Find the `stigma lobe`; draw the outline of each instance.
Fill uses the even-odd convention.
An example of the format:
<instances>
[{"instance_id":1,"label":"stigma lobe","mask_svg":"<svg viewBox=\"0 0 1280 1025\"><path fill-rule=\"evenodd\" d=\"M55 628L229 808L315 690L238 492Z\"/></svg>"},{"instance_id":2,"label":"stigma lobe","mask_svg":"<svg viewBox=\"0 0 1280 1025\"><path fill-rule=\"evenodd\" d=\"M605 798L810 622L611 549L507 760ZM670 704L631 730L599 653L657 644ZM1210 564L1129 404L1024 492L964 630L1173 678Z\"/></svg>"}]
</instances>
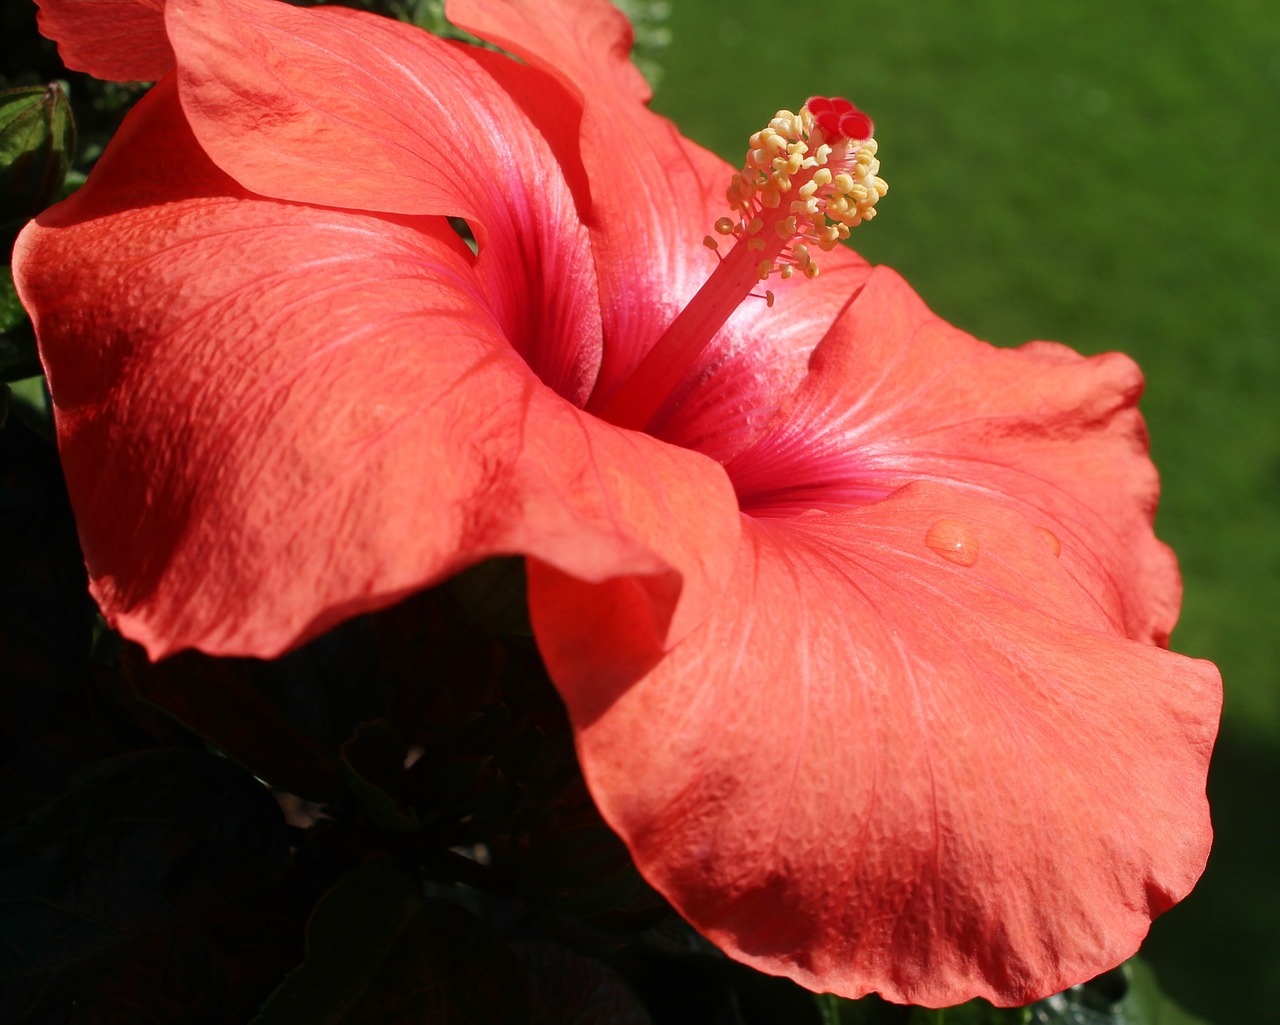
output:
<instances>
[{"instance_id":1,"label":"stigma lobe","mask_svg":"<svg viewBox=\"0 0 1280 1025\"><path fill-rule=\"evenodd\" d=\"M874 125L871 118L846 99L838 97L830 98L816 96L809 98L805 105L812 115L829 143L843 139L862 140L871 138L874 133Z\"/></svg>"}]
</instances>

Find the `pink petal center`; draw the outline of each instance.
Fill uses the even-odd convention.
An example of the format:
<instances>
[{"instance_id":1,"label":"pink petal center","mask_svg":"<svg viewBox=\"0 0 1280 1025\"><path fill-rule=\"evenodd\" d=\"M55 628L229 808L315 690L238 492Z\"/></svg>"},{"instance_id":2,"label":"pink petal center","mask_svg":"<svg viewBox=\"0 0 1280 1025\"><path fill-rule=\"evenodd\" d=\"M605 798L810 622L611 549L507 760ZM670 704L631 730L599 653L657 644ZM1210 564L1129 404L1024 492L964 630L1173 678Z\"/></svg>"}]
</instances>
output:
<instances>
[{"instance_id":1,"label":"pink petal center","mask_svg":"<svg viewBox=\"0 0 1280 1025\"><path fill-rule=\"evenodd\" d=\"M755 290L773 275L788 279L798 270L807 278L816 277L819 269L814 253L829 252L850 235L851 228L875 215L875 204L888 188L878 176L877 144L869 136L871 121L846 100L819 99L821 115L803 107L799 114L780 110L767 127L751 137L743 171L733 174L726 197L737 218L723 217L715 223L717 233L732 239L732 246L704 284L626 379L614 391L588 406L592 412L619 426L645 430L673 391L742 302L750 296L762 297L772 307L775 294ZM707 235L705 243L719 254L719 242Z\"/></svg>"}]
</instances>

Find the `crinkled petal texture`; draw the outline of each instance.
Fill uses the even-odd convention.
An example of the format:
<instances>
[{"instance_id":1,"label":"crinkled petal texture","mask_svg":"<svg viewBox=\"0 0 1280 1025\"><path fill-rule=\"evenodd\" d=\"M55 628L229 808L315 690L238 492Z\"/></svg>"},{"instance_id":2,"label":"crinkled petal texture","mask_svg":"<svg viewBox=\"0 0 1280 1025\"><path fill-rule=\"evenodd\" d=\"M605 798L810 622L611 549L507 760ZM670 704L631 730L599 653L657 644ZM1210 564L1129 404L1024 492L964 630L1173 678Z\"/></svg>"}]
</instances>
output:
<instances>
[{"instance_id":1,"label":"crinkled petal texture","mask_svg":"<svg viewBox=\"0 0 1280 1025\"><path fill-rule=\"evenodd\" d=\"M728 467L745 513L735 576L713 614L639 681L619 680L609 667L611 617L592 613L594 587L536 563L529 579L535 629L576 724L584 770L605 816L627 841L641 869L701 931L741 960L817 989L939 1006L978 996L1016 1006L1082 981L1133 953L1154 917L1187 893L1203 869L1211 837L1204 785L1221 698L1216 669L1143 642L1171 624L1164 613L1177 594L1177 570L1149 529L1155 483L1146 458L1133 367L1119 356L1086 360L1055 345L997 351L940 322L893 273L879 270L815 353L810 378L772 427Z\"/></svg>"},{"instance_id":2,"label":"crinkled petal texture","mask_svg":"<svg viewBox=\"0 0 1280 1025\"><path fill-rule=\"evenodd\" d=\"M38 24L42 34L58 43L60 56L68 68L88 73L99 78L118 81L151 81L160 78L174 66L174 55L164 29L163 12L164 0L35 0L40 8Z\"/></svg>"},{"instance_id":3,"label":"crinkled petal texture","mask_svg":"<svg viewBox=\"0 0 1280 1025\"><path fill-rule=\"evenodd\" d=\"M538 380L499 329L469 252L442 218L395 218L262 200L245 192L209 162L186 127L171 80L164 81L136 109L84 190L25 230L17 249L18 286L34 316L56 406L61 450L96 596L110 619L157 657L190 646L217 653L275 654L360 611L380 607L493 553L527 552L588 580L626 576L632 631L658 651L685 615L696 620L728 573L736 540L737 506L723 469L707 458L603 423L583 413ZM686 557L706 570L701 583L690 577ZM687 551L665 552L669 540Z\"/></svg>"}]
</instances>

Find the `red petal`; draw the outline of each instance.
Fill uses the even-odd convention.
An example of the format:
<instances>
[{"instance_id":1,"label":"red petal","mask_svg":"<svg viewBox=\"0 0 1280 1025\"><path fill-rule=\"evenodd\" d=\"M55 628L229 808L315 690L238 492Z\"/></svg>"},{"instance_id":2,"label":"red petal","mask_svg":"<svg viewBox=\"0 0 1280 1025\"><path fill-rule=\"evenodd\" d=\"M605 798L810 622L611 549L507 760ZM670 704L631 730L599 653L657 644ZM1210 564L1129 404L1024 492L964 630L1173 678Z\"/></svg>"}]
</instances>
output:
<instances>
[{"instance_id":1,"label":"red petal","mask_svg":"<svg viewBox=\"0 0 1280 1025\"><path fill-rule=\"evenodd\" d=\"M271 656L359 612L378 608L493 553L527 553L583 580L626 578L632 606L661 641L672 619L697 621L730 569L737 528L736 504L722 470L707 459L591 419L541 384L498 330L467 251L440 218L397 219L268 201L250 195L210 164L187 129L169 78L138 105L82 190L25 230L14 253L17 285L34 318L54 398L62 456L96 595L109 619L157 657L183 648ZM651 525L673 522L687 527L671 537Z\"/></svg>"},{"instance_id":2,"label":"red petal","mask_svg":"<svg viewBox=\"0 0 1280 1025\"><path fill-rule=\"evenodd\" d=\"M166 22L178 56L181 100L191 126L212 161L250 190L266 196L316 204L406 214L450 214L481 222L504 202L503 190L528 193L531 179L522 174L523 149L546 149L515 103L469 55L469 48L451 45L423 31L386 18L338 7L302 9L271 0L170 0ZM540 158L554 170L554 160Z\"/></svg>"},{"instance_id":3,"label":"red petal","mask_svg":"<svg viewBox=\"0 0 1280 1025\"><path fill-rule=\"evenodd\" d=\"M174 66L174 56L165 32L163 12L165 0L36 0L40 7L38 26L43 35L56 41L63 63L70 69L86 72L98 78L119 81L149 81L158 79Z\"/></svg>"},{"instance_id":4,"label":"red petal","mask_svg":"<svg viewBox=\"0 0 1280 1025\"><path fill-rule=\"evenodd\" d=\"M479 268L494 310L512 343L548 384L580 404L590 392L599 365L601 340L595 272L586 233L553 153L516 104L485 69L491 55L448 44L424 32L388 19L337 8L304 10L268 0L172 0L167 18L179 61L180 97L194 132L212 160L253 192L296 201L384 212L452 214L469 220L483 246ZM529 85L511 60L508 81Z\"/></svg>"},{"instance_id":5,"label":"red petal","mask_svg":"<svg viewBox=\"0 0 1280 1025\"><path fill-rule=\"evenodd\" d=\"M454 22L510 51L562 81L583 103L580 152L592 189L592 238L600 280L605 337L604 362L590 408L596 408L619 384L708 277L717 259L702 243L718 218L730 212L724 194L734 168L680 135L674 125L643 107L650 92L629 59L632 36L627 20L606 0L450 0L447 11ZM760 326L763 301L745 306L741 321L724 331L688 379L690 386L711 367L735 366L741 374L734 383L765 391L765 397L741 396L749 408L770 407L805 358L790 332ZM692 418L659 433L682 442L695 439L718 451L731 451L742 443L739 430L714 399L695 424ZM822 292L829 317L847 300L863 274L831 275ZM778 322L813 294L770 285L779 295ZM866 266L855 254L843 250L828 256L822 272ZM748 361L726 360L727 353L753 353ZM805 331L808 346L815 344L823 331ZM744 152L746 136L755 126L744 126ZM673 401L666 414L683 405Z\"/></svg>"},{"instance_id":6,"label":"red petal","mask_svg":"<svg viewBox=\"0 0 1280 1025\"><path fill-rule=\"evenodd\" d=\"M1007 1006L1045 996L1113 966L1136 949L1152 918L1187 893L1202 869L1211 837L1203 786L1221 695L1214 667L1116 636L1030 522L999 503L935 485L917 483L883 501L838 512L745 522L737 575L713 615L634 685L609 673L609 637L628 628L584 588L544 571L530 576L534 624L576 726L581 757L594 798L648 877L698 929L738 959L817 989L855 997L875 990L894 1000L940 1006L979 996ZM979 557L968 567L930 550L925 537L941 518L960 522Z\"/></svg>"},{"instance_id":7,"label":"red petal","mask_svg":"<svg viewBox=\"0 0 1280 1025\"><path fill-rule=\"evenodd\" d=\"M1117 353L1086 359L1064 347L1040 342L1014 350L994 349L942 321L891 271L880 268L814 355L811 375L789 409L728 467L744 508L773 515L876 499L913 480L933 480L1016 509L1060 543L1061 563L1122 634L1165 644L1179 611L1180 583L1173 555L1151 532L1159 482L1148 457L1146 432L1136 404L1142 389L1142 376L1129 359Z\"/></svg>"}]
</instances>

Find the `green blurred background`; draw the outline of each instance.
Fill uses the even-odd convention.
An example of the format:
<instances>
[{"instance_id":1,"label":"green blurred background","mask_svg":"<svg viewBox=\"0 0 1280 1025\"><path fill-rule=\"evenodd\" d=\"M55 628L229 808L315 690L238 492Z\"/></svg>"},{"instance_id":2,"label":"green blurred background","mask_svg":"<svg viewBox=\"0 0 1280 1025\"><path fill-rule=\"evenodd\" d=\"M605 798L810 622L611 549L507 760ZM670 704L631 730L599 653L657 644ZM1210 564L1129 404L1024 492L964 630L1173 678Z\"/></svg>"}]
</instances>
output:
<instances>
[{"instance_id":1,"label":"green blurred background","mask_svg":"<svg viewBox=\"0 0 1280 1025\"><path fill-rule=\"evenodd\" d=\"M1119 348L1139 359L1149 379L1143 404L1165 489L1157 529L1180 555L1187 589L1175 649L1218 662L1226 682L1226 705L1210 783L1218 839L1198 891L1156 923L1144 949L1171 995L1219 1025L1280 1021L1280 886L1277 803L1280 786L1280 402L1280 203L1276 196L1280 159L1280 6L1273 0L1224 3L974 0L962 4L907 0L785 7L774 0L704 3L676 0L665 23L670 32L654 107L677 121L685 133L738 164L747 138L780 107L796 108L811 94L843 94L874 115L889 192L877 220L854 233L861 252L902 272L937 312L980 337L1003 345L1050 337L1089 353Z\"/></svg>"}]
</instances>

